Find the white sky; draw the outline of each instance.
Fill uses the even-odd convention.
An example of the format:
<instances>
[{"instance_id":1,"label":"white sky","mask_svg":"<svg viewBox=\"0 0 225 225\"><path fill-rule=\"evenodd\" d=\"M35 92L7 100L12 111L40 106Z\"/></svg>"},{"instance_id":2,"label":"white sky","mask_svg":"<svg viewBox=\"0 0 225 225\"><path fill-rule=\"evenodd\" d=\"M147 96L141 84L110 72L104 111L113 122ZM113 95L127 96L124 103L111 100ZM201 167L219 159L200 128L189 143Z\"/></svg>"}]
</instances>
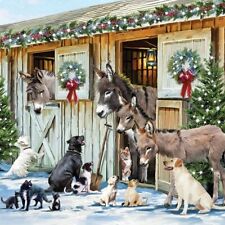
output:
<instances>
[{"instance_id":1,"label":"white sky","mask_svg":"<svg viewBox=\"0 0 225 225\"><path fill-rule=\"evenodd\" d=\"M28 20L34 18L43 17L43 16L55 14L61 12L68 11L85 7L93 5L116 1L114 0L0 0L0 25L17 22L19 21Z\"/></svg>"}]
</instances>

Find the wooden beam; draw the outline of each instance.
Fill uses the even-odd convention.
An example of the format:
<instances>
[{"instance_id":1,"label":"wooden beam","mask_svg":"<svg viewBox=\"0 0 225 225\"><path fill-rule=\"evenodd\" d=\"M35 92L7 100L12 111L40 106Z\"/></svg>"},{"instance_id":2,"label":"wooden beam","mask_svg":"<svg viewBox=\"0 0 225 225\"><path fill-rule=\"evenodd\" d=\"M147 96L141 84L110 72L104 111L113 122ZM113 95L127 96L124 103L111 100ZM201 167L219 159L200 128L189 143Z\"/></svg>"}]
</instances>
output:
<instances>
[{"instance_id":1,"label":"wooden beam","mask_svg":"<svg viewBox=\"0 0 225 225\"><path fill-rule=\"evenodd\" d=\"M27 52L30 53L41 52L50 51L54 51L56 48L61 47L61 41L55 41L57 42L53 42L41 44L30 46L27 48Z\"/></svg>"},{"instance_id":2,"label":"wooden beam","mask_svg":"<svg viewBox=\"0 0 225 225\"><path fill-rule=\"evenodd\" d=\"M115 36L115 40L125 40L123 41L130 39L128 40L134 39L132 40L139 39L145 39L149 37L156 36L159 34L167 33L166 32L166 26L156 26L158 27L153 27L147 28L140 30L133 30L122 33L117 33Z\"/></svg>"}]
</instances>

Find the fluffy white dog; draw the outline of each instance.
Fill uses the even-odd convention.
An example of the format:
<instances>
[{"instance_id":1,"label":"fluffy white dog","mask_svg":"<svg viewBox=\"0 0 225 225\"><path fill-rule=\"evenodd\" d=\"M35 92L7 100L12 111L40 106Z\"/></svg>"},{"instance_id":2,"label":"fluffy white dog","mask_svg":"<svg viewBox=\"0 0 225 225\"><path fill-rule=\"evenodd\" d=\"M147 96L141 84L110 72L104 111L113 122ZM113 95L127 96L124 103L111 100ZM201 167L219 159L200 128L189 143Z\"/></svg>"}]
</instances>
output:
<instances>
[{"instance_id":1,"label":"fluffy white dog","mask_svg":"<svg viewBox=\"0 0 225 225\"><path fill-rule=\"evenodd\" d=\"M43 154L39 154L29 147L29 138L26 136L20 136L15 145L16 146L20 148L20 152L18 157L14 162L10 169L5 175L7 177L15 175L19 177L23 177L27 176L28 172L28 168L31 164L33 161L38 160L41 156L42 158Z\"/></svg>"},{"instance_id":2,"label":"fluffy white dog","mask_svg":"<svg viewBox=\"0 0 225 225\"><path fill-rule=\"evenodd\" d=\"M108 186L104 189L100 198L100 204L107 207L108 205L109 207L109 203L113 203L113 206L117 205L116 204L117 187L117 184L119 180L119 177L114 175L115 176L110 177L108 180Z\"/></svg>"}]
</instances>

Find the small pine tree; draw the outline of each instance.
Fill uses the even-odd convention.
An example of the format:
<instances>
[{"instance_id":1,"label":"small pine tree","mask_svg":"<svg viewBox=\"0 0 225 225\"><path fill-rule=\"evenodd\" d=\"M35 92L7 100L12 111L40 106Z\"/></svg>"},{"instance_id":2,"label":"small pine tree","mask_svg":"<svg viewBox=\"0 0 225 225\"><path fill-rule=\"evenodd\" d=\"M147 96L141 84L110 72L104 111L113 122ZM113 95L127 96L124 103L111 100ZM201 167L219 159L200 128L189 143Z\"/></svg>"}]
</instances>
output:
<instances>
[{"instance_id":1,"label":"small pine tree","mask_svg":"<svg viewBox=\"0 0 225 225\"><path fill-rule=\"evenodd\" d=\"M0 160L6 160L12 157L17 152L17 148L14 145L18 137L17 134L16 123L10 110L8 104L8 98L5 93L4 86L4 80L1 75L0 78Z\"/></svg>"},{"instance_id":2,"label":"small pine tree","mask_svg":"<svg viewBox=\"0 0 225 225\"><path fill-rule=\"evenodd\" d=\"M223 77L224 73L222 68L220 68L218 63L211 55L209 60L205 60L205 67L200 71L199 78L200 84L194 89L190 103L190 107L187 111L188 117L188 128L193 128L208 124L215 125L219 126L225 132L225 105L224 82ZM208 162L199 162L197 163L191 163L187 165L188 169L192 172L193 176L198 180L204 185L213 182L212 173L212 169Z\"/></svg>"}]
</instances>

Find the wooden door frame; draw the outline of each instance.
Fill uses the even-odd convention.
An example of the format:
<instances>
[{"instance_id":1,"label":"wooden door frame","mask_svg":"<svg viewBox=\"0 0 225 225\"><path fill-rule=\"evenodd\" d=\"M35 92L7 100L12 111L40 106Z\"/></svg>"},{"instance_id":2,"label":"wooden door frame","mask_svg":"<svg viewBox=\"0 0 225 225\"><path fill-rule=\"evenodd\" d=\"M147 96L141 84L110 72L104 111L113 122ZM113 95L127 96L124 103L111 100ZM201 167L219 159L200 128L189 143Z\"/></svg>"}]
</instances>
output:
<instances>
[{"instance_id":1,"label":"wooden door frame","mask_svg":"<svg viewBox=\"0 0 225 225\"><path fill-rule=\"evenodd\" d=\"M115 71L117 74L121 74L122 73L123 63L123 50L122 45L124 42L133 41L144 40L150 38L158 38L158 35L154 34L151 36L146 36L146 38L143 34L143 37L132 37L128 35L126 38L126 34L123 38L119 39L116 39L115 44ZM115 171L116 175L121 175L120 172L120 157L119 153L120 151L121 145L124 141L124 139L121 135L116 132L116 136L115 138L116 142L115 161ZM146 186L152 187L152 184L143 184ZM155 185L153 186L156 186L156 174L155 177ZM155 167L155 172L157 168L157 164ZM116 119L115 121L117 121Z\"/></svg>"}]
</instances>

